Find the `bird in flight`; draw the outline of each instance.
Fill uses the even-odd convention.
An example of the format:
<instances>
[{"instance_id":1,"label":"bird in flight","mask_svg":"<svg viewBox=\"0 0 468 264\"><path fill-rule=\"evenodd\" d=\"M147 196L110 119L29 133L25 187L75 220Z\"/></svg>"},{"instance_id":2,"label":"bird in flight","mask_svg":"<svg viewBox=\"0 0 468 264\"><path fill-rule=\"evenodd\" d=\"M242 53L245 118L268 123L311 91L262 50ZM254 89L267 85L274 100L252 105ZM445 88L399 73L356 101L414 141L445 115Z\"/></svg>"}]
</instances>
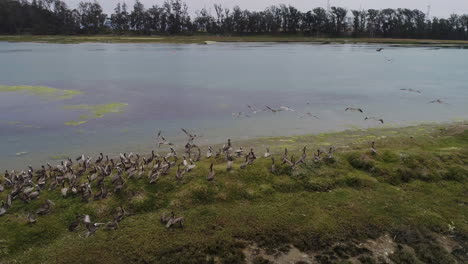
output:
<instances>
[{"instance_id":1,"label":"bird in flight","mask_svg":"<svg viewBox=\"0 0 468 264\"><path fill-rule=\"evenodd\" d=\"M417 93L421 94L422 92L420 90L416 90L411 88L404 88L400 89L402 91L406 91L410 92Z\"/></svg>"},{"instance_id":2,"label":"bird in flight","mask_svg":"<svg viewBox=\"0 0 468 264\"><path fill-rule=\"evenodd\" d=\"M259 112L261 112L264 110L259 110L254 107L255 106L248 105L247 106L253 114L255 114Z\"/></svg>"},{"instance_id":3,"label":"bird in flight","mask_svg":"<svg viewBox=\"0 0 468 264\"><path fill-rule=\"evenodd\" d=\"M360 108L355 108L349 107L345 109L345 111L358 112L363 113L363 110Z\"/></svg>"},{"instance_id":4,"label":"bird in flight","mask_svg":"<svg viewBox=\"0 0 468 264\"><path fill-rule=\"evenodd\" d=\"M379 48L375 50L378 52L380 52L384 50L384 48Z\"/></svg>"},{"instance_id":5,"label":"bird in flight","mask_svg":"<svg viewBox=\"0 0 468 264\"><path fill-rule=\"evenodd\" d=\"M280 109L284 110L285 111L297 112L297 111L289 107L281 106L280 105Z\"/></svg>"},{"instance_id":6,"label":"bird in flight","mask_svg":"<svg viewBox=\"0 0 468 264\"><path fill-rule=\"evenodd\" d=\"M186 129L182 128L180 129L188 136L189 140L189 142L193 142L195 138L196 139L198 137L197 135L189 133Z\"/></svg>"},{"instance_id":7,"label":"bird in flight","mask_svg":"<svg viewBox=\"0 0 468 264\"><path fill-rule=\"evenodd\" d=\"M265 110L268 110L274 113L280 112L284 110L282 109L272 109L272 108L268 106L267 105Z\"/></svg>"},{"instance_id":8,"label":"bird in flight","mask_svg":"<svg viewBox=\"0 0 468 264\"><path fill-rule=\"evenodd\" d=\"M365 120L373 120L378 122L382 122L380 123L384 124L384 120L380 118L372 117L365 117L364 121Z\"/></svg>"},{"instance_id":9,"label":"bird in flight","mask_svg":"<svg viewBox=\"0 0 468 264\"><path fill-rule=\"evenodd\" d=\"M440 99L438 99L436 100L431 101L428 103L446 104L447 104L447 103Z\"/></svg>"},{"instance_id":10,"label":"bird in flight","mask_svg":"<svg viewBox=\"0 0 468 264\"><path fill-rule=\"evenodd\" d=\"M243 117L251 118L249 117L252 117L248 115L243 112L234 112L236 113L232 113L232 116L237 119L239 119Z\"/></svg>"},{"instance_id":11,"label":"bird in flight","mask_svg":"<svg viewBox=\"0 0 468 264\"><path fill-rule=\"evenodd\" d=\"M308 112L303 115L299 117L301 118L308 117L317 119L321 119L317 116L312 114L313 113Z\"/></svg>"}]
</instances>

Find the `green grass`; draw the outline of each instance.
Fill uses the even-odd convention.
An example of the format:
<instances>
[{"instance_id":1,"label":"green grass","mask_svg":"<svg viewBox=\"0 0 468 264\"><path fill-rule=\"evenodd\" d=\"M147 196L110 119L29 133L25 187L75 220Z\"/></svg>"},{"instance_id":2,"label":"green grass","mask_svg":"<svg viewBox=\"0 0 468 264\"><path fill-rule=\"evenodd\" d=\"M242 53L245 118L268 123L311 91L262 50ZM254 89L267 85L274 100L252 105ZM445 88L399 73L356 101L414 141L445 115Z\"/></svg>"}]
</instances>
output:
<instances>
[{"instance_id":1,"label":"green grass","mask_svg":"<svg viewBox=\"0 0 468 264\"><path fill-rule=\"evenodd\" d=\"M174 170L154 185L147 185L148 179L128 179L121 193L112 195L104 200L85 203L78 197L60 198L59 191L44 191L39 199L27 204L16 200L8 214L0 218L0 263L243 263L245 259L242 249L254 243L271 255L288 251L291 246L308 253L313 252L321 263L344 263L352 258L359 258L362 263L378 263L378 258L358 243L388 234L397 246L389 258L399 263L463 263L468 241L468 131L465 124L363 130L317 135L260 139L233 143L237 146L255 146L257 155L263 150L262 146L269 146L279 161L284 146L297 156L304 145L309 147L307 164L294 171L280 164L275 174L269 173L270 160L261 158L244 170L237 169L242 160L236 160L235 170L227 173L224 160L215 161L216 179L213 183L205 181L210 161L201 161L195 170L187 174L182 182L176 182ZM132 214L120 222L120 228L114 231L100 230L91 238L83 238L84 231L68 232L67 227L77 213L88 213L97 222L108 222L121 204ZM45 199L52 199L58 205L50 215L38 218L38 223L31 226L25 224L26 214L38 208ZM329 144L339 147L334 162L313 163L310 155L316 148ZM159 221L160 214L171 210L185 218L186 228L167 230ZM435 238L443 235L449 236L462 248L449 253ZM369 152L369 138L376 141L378 154L374 156ZM257 257L254 263L268 263L261 257ZM449 231L448 224L455 226L454 230ZM6 193L0 193L0 198L5 198Z\"/></svg>"},{"instance_id":2,"label":"green grass","mask_svg":"<svg viewBox=\"0 0 468 264\"><path fill-rule=\"evenodd\" d=\"M91 42L112 43L158 43L203 44L207 41L224 42L300 42L323 43L369 43L423 45L468 45L468 41L456 40L439 40L417 39L401 39L379 38L320 38L297 35L277 35L273 36L269 35L237 36L214 36L204 35L182 36L162 36L110 35L93 35L89 36L83 35L69 36L51 35L47 36L31 35L0 35L0 41L19 42L30 42L53 43L70 44Z\"/></svg>"}]
</instances>

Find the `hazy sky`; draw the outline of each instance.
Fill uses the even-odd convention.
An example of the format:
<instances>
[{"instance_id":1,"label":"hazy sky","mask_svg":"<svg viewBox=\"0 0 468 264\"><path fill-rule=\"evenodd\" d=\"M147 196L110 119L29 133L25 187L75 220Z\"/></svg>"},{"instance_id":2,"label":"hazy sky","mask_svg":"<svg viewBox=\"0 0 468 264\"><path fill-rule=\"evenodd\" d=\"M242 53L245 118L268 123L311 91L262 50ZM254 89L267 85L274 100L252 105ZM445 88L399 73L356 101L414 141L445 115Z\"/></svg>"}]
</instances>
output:
<instances>
[{"instance_id":1,"label":"hazy sky","mask_svg":"<svg viewBox=\"0 0 468 264\"><path fill-rule=\"evenodd\" d=\"M361 7L365 9L375 8L373 9L392 8L402 8L419 9L426 12L428 5L431 5L431 16L439 16L448 17L451 13L464 14L468 14L468 0L330 0L331 5L345 7L348 9L358 9ZM290 4L296 7L302 11L309 10L316 7L327 7L327 0L184 0L189 7L189 11L192 15L195 11L205 7L211 10L214 3L219 3L226 7L232 8L233 6L238 5L243 9L256 10L262 10L269 5L278 4ZM128 6L133 6L134 0L97 0L103 7L106 13L111 13L117 2L126 2ZM148 8L155 3L160 4L165 0L139 0ZM70 5L74 9L81 0L63 0Z\"/></svg>"}]
</instances>

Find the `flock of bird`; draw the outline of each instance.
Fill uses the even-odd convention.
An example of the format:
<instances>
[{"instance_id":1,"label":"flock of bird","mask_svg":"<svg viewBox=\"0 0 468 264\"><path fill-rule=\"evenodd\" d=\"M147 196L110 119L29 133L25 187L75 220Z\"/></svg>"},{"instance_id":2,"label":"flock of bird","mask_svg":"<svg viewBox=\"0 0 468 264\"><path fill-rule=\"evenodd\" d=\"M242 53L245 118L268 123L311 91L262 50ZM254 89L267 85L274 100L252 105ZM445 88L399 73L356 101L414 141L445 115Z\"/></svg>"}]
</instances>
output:
<instances>
[{"instance_id":1,"label":"flock of bird","mask_svg":"<svg viewBox=\"0 0 468 264\"><path fill-rule=\"evenodd\" d=\"M60 192L63 199L70 197L80 197L84 203L106 199L109 195L120 192L127 186L129 179L144 180L149 184L157 184L162 177L170 177L171 171L175 172L175 180L183 184L185 176L193 171L202 159L207 160L210 165L205 178L208 183L216 180L216 171L213 165L225 162L227 171L235 170L235 159L242 161L238 169L243 169L253 164L258 158L271 159L270 173L276 173L278 165L267 147L265 153L259 157L255 154L253 147L245 150L241 147L235 149L230 139L221 147L216 150L209 146L204 156L200 147L195 144L199 136L185 129L181 129L188 139L182 151L176 151L174 144L168 140L162 135L162 131L157 132L155 142L158 149L165 145L170 149L164 154L158 154L153 150L150 155L146 156L134 153L122 153L117 157L111 158L101 152L97 158L82 155L73 160L69 158L54 166L48 163L37 170L28 165L28 169L20 171L6 171L0 181L0 193L6 193L6 200L0 199L0 217L6 215L15 203L28 203L41 197L41 193L47 190ZM115 213L114 217L108 221L94 222L89 215L79 214L69 226L69 231L75 231L82 227L85 231L84 236L88 237L94 234L101 228L112 230L119 228L119 223L129 214L123 207L119 207ZM276 108L267 106L262 110L247 104L250 114L240 112L232 114L235 118L246 117L262 112L276 113L286 111L298 114L300 118L307 118L319 119L319 117L309 112L301 113L294 109L286 106ZM41 216L54 213L55 203L47 198L37 210L28 213L25 217L25 222L32 225L39 221ZM281 166L286 166L294 170L301 164L308 162L307 148L305 146L297 159L285 149L280 159ZM331 147L326 150L319 149L314 151L310 160L316 163L334 161L335 148ZM177 216L173 212L161 215L161 221L167 228L184 226L184 217ZM348 107L343 111L364 114L364 109L357 107ZM382 118L365 115L364 120L385 123ZM378 154L373 141L370 147L371 154ZM421 93L421 91L409 88L400 90L415 93ZM440 98L428 103L446 104ZM376 50L382 52L383 48Z\"/></svg>"},{"instance_id":2,"label":"flock of bird","mask_svg":"<svg viewBox=\"0 0 468 264\"><path fill-rule=\"evenodd\" d=\"M246 118L250 118L254 115L263 112L269 112L275 114L281 112L289 112L296 113L299 118L303 118L320 119L319 115L308 112L301 112L297 110L287 106L280 106L277 108L266 105L264 109L259 109L251 105L247 105L248 111L244 112L243 111L237 112L232 113L232 116L236 119ZM365 116L364 119L366 121L374 121L379 123L384 124L384 119L380 117L369 116ZM353 112L364 113L363 108L353 107L349 107L345 108L345 112ZM422 91L411 88L401 88L400 91L412 93L422 94ZM441 99L436 99L429 102L429 104L449 104ZM375 50L380 53L385 49L383 48L379 48ZM393 61L393 59L385 57L389 61ZM310 103L308 102L305 104L310 105Z\"/></svg>"},{"instance_id":3,"label":"flock of bird","mask_svg":"<svg viewBox=\"0 0 468 264\"><path fill-rule=\"evenodd\" d=\"M95 159L88 156L82 155L73 160L69 158L54 166L48 163L38 169L28 166L28 170L16 171L6 171L0 181L0 193L6 193L5 201L0 199L0 217L6 215L15 203L29 203L34 200L40 199L42 191L58 192L63 199L70 197L79 197L85 203L106 199L112 194L121 192L131 179L144 180L149 184L157 184L162 177L170 177L175 174L174 180L183 183L185 176L195 169L202 159L209 161L210 165L206 177L207 183L216 181L216 171L213 165L225 162L227 171L235 170L235 160L238 159L242 161L237 169L243 169L253 164L259 158L252 148L245 150L241 147L235 149L230 139L215 151L210 145L203 156L201 148L194 143L199 136L189 132L185 129L181 129L187 137L187 142L182 153L175 150L174 145L163 136L161 131L156 132L156 147L169 146L166 154L156 154L154 150L147 156L134 153L122 153L115 159L101 153ZM108 230L114 230L119 228L119 223L129 214L123 207L119 207L113 218L107 221L98 222L92 221L89 215L79 214L69 225L69 232L77 231L82 226L85 232L83 237L88 237L94 234L101 228ZM25 223L32 225L40 221L41 216L54 213L55 203L49 199L45 199L37 210L28 213L25 217ZM296 169L298 165L307 163L307 150L305 146L298 159L290 156L286 148L281 158L281 164ZM177 216L173 212L161 215L161 221L167 228L184 226L184 217ZM318 162L334 159L335 148L331 147L326 152L320 149L313 153L312 162ZM273 174L277 171L275 159L270 152L268 147L262 157L271 160L270 170Z\"/></svg>"}]
</instances>

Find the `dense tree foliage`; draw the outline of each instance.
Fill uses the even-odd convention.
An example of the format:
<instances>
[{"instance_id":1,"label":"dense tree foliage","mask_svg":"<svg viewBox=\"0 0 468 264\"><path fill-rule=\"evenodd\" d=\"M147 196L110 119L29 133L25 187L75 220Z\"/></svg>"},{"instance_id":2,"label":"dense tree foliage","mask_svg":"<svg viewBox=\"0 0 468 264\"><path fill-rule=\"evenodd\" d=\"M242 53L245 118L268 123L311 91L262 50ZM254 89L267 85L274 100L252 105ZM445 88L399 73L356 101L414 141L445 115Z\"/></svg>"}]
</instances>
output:
<instances>
[{"instance_id":1,"label":"dense tree foliage","mask_svg":"<svg viewBox=\"0 0 468 264\"><path fill-rule=\"evenodd\" d=\"M220 5L214 5L213 14L205 8L196 12L196 17L192 19L189 15L187 5L181 0L165 0L148 8L138 0L129 9L125 3L118 3L113 14L105 15L98 1L85 1L80 3L76 9L70 9L62 0L0 0L0 34L93 34L104 33L129 34L190 34L203 32L208 34L227 35L268 34L298 34L314 36L344 36L367 37L404 38L468 39L468 15L452 15L448 18L429 18L419 10L402 9L364 10L349 10L339 7L331 7L329 11L319 7L304 13L290 5L271 6L262 11L254 11L244 10L237 6L232 9L224 8Z\"/></svg>"}]
</instances>

